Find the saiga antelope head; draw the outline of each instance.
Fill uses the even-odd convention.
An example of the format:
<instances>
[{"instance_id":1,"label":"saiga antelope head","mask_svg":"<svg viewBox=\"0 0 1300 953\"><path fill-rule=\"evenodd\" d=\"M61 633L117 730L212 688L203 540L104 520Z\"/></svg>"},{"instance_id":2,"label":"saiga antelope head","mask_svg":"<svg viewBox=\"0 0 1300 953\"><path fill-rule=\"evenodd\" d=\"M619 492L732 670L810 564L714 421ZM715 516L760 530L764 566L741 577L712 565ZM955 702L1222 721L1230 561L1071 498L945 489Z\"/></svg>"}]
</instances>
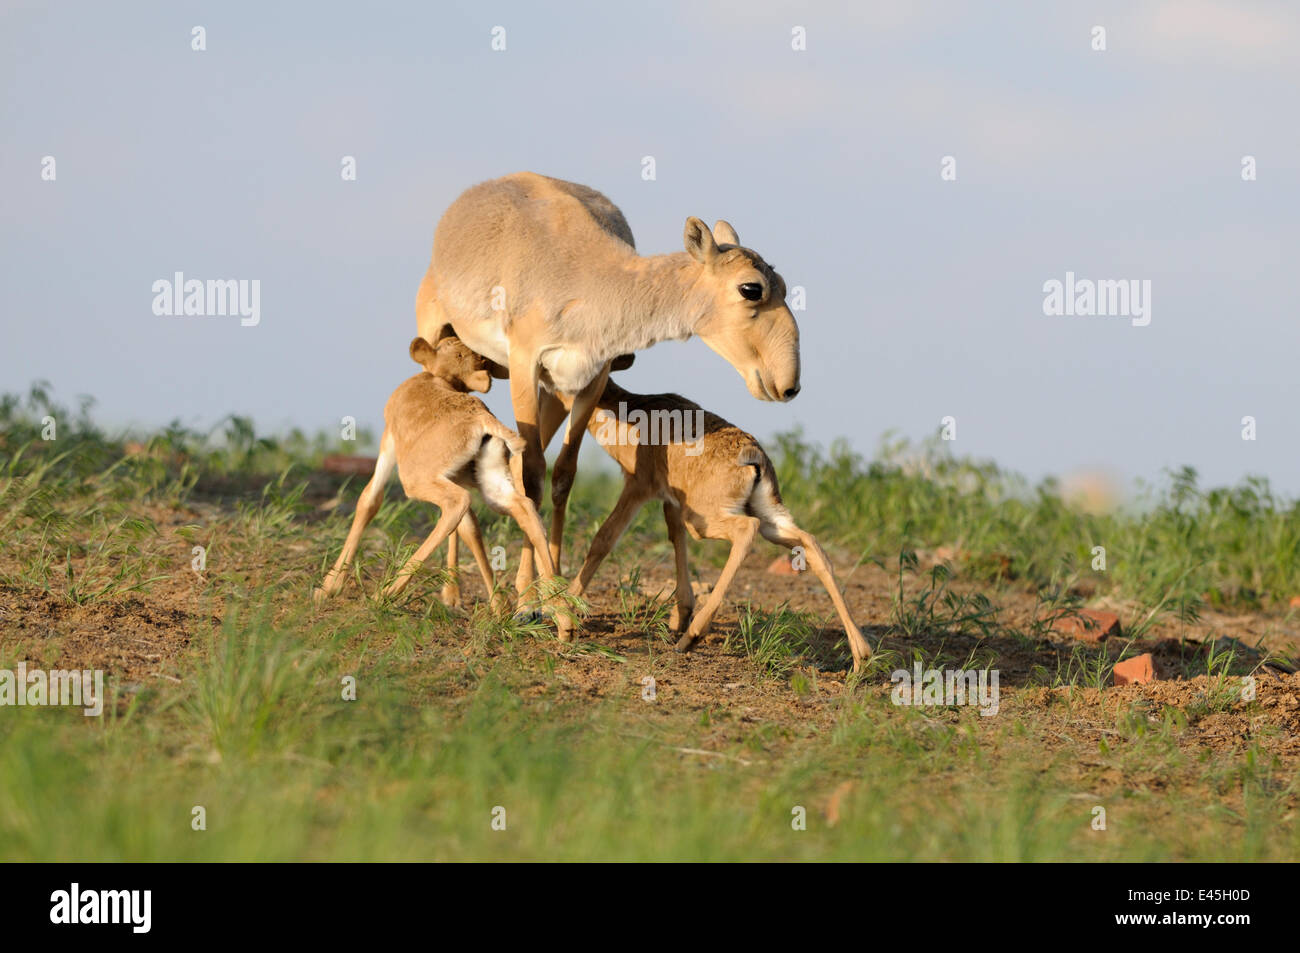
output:
<instances>
[{"instance_id":1,"label":"saiga antelope head","mask_svg":"<svg viewBox=\"0 0 1300 953\"><path fill-rule=\"evenodd\" d=\"M701 284L712 299L694 333L738 370L751 394L762 401L789 401L798 394L800 387L799 331L785 300L786 286L780 275L755 252L741 246L735 230L726 221L718 221L711 232L699 218L688 218L684 232L685 250L703 269Z\"/></svg>"}]
</instances>

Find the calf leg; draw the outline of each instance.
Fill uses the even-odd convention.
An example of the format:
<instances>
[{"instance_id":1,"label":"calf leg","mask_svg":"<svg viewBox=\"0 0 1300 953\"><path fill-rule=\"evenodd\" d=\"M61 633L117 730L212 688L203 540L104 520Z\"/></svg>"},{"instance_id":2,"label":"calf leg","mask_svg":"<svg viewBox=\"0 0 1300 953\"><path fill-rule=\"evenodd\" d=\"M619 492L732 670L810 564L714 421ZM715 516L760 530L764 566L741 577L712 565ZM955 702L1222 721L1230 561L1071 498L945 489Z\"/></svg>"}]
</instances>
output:
<instances>
[{"instance_id":1,"label":"calf leg","mask_svg":"<svg viewBox=\"0 0 1300 953\"><path fill-rule=\"evenodd\" d=\"M676 589L674 595L674 603L669 622L672 631L679 634L685 629L693 613L695 598L690 581L686 532L680 507L665 500L663 507L663 511L669 537L674 549L676 568Z\"/></svg>"},{"instance_id":2,"label":"calf leg","mask_svg":"<svg viewBox=\"0 0 1300 953\"><path fill-rule=\"evenodd\" d=\"M713 539L729 539L732 544L728 559L716 584L702 607L694 616L687 631L676 644L676 651L686 651L694 641L706 634L731 582L748 552L758 531L759 519L738 514L709 519L701 535Z\"/></svg>"},{"instance_id":3,"label":"calf leg","mask_svg":"<svg viewBox=\"0 0 1300 953\"><path fill-rule=\"evenodd\" d=\"M461 603L461 594L458 576L458 534L453 534L448 537L446 559L447 577L441 593L441 601L449 607L459 607ZM468 515L472 516L472 509ZM458 532L462 528L458 526Z\"/></svg>"},{"instance_id":4,"label":"calf leg","mask_svg":"<svg viewBox=\"0 0 1300 953\"><path fill-rule=\"evenodd\" d=\"M387 596L399 595L405 588L411 577L446 538L451 535L470 509L470 493L450 480L441 477L422 480L413 495L417 498L433 503L440 508L441 514L431 533L394 580L382 593Z\"/></svg>"},{"instance_id":5,"label":"calf leg","mask_svg":"<svg viewBox=\"0 0 1300 953\"><path fill-rule=\"evenodd\" d=\"M762 530L763 535L772 542L789 549L799 546L803 548L809 565L827 592L846 631L853 659L854 671L859 670L865 660L871 656L871 649L851 616L839 588L830 563L815 537L796 526L787 512L773 521L765 521Z\"/></svg>"},{"instance_id":6,"label":"calf leg","mask_svg":"<svg viewBox=\"0 0 1300 953\"><path fill-rule=\"evenodd\" d=\"M510 514L523 532L527 541L533 548L541 578L548 582L555 576L543 527L535 505L524 492L521 477L517 471L518 453L507 460L505 437L485 443L479 454L476 469L479 487L488 503L496 509ZM556 618L557 632L561 641L570 642L573 636L573 623L556 593L548 599L548 604ZM515 435L510 434L512 440L519 441Z\"/></svg>"},{"instance_id":7,"label":"calf leg","mask_svg":"<svg viewBox=\"0 0 1300 953\"><path fill-rule=\"evenodd\" d=\"M487 557L479 523L471 507L457 527L457 535L466 542L478 568L490 600L495 610L502 613L508 612L510 608L507 595L496 587L495 577ZM455 542L457 536L451 536L448 541L449 546Z\"/></svg>"},{"instance_id":8,"label":"calf leg","mask_svg":"<svg viewBox=\"0 0 1300 953\"><path fill-rule=\"evenodd\" d=\"M396 463L395 445L390 436L386 433L381 441L381 450L374 473L359 497L352 525L341 553L333 567L327 574L322 584L313 594L314 600L319 604L342 589L349 568L359 547L361 537L367 525L377 513L382 503L386 484Z\"/></svg>"},{"instance_id":9,"label":"calf leg","mask_svg":"<svg viewBox=\"0 0 1300 953\"><path fill-rule=\"evenodd\" d=\"M601 564L611 551L645 501L644 495L629 481L625 481L622 492L614 508L596 533L580 572L570 585L569 591L576 596L582 595Z\"/></svg>"}]
</instances>

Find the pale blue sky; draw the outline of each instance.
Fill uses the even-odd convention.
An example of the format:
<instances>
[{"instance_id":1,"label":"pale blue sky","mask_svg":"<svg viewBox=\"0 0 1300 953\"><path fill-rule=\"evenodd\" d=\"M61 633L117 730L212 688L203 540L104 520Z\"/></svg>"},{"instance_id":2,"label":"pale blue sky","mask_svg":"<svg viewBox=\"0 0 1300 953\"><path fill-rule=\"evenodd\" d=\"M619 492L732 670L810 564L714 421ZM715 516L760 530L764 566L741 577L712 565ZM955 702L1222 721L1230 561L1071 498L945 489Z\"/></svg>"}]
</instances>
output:
<instances>
[{"instance_id":1,"label":"pale blue sky","mask_svg":"<svg viewBox=\"0 0 1300 953\"><path fill-rule=\"evenodd\" d=\"M630 390L679 390L762 437L799 424L822 443L842 435L866 453L889 428L920 439L957 417L956 452L991 458L1034 477L1103 466L1128 479L1190 462L1214 483L1260 472L1291 493L1300 490L1292 380L1300 349L1293 260L1300 241L1299 7L1210 0L1102 3L398 4L5 3L0 18L4 319L0 390L19 391L45 377L63 400L91 393L107 425L210 424L231 411L253 416L260 431L326 428L348 413L377 428L387 394L409 373L415 297L439 214L469 184L524 168L596 186L623 208L644 254L679 250L685 217L725 218L809 298L802 313L804 392L787 406L755 402L733 370L699 341L658 345L621 379ZM235 318L154 316L151 283L180 270L190 277L260 279L262 323L247 329ZM1082 277L1150 279L1152 322L1042 315L1042 284L1071 270ZM488 402L509 422L507 391L499 384ZM358 181L340 180L341 156L357 157ZM956 156L958 181L940 181L942 156ZM1256 155L1259 181L1241 181L1240 161ZM1258 441L1239 439L1245 414L1258 418ZM190 50L192 26L206 27L207 51ZM1091 50L1092 26L1107 27L1107 51ZM40 181L44 155L57 158L57 181ZM507 51L490 50L493 26L506 27ZM790 49L794 25L807 28L807 51ZM641 180L644 155L656 157L657 181Z\"/></svg>"}]
</instances>

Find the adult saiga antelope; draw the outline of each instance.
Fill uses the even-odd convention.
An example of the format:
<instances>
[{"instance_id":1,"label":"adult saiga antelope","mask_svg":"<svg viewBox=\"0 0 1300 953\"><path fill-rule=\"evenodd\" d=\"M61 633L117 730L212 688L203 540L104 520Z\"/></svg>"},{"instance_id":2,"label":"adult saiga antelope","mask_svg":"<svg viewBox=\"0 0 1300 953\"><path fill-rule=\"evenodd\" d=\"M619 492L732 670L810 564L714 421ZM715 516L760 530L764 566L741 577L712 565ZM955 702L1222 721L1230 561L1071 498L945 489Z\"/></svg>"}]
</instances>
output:
<instances>
[{"instance_id":1,"label":"adult saiga antelope","mask_svg":"<svg viewBox=\"0 0 1300 953\"><path fill-rule=\"evenodd\" d=\"M545 472L544 449L568 413L569 423L552 475L551 560L558 572L565 511L583 434L608 378L611 360L665 340L697 336L734 366L755 398L787 402L799 392L798 326L785 302L784 280L754 251L741 247L735 230L723 220L710 231L698 217L685 220L684 252L639 256L624 215L604 195L588 187L532 173L518 173L471 187L448 208L436 228L432 258L417 295L418 331L427 341L436 342L446 325L471 349L495 363L496 377L508 376L517 431L525 443L523 475L528 498L539 504ZM515 585L521 591L532 582L532 553L526 541Z\"/></svg>"}]
</instances>

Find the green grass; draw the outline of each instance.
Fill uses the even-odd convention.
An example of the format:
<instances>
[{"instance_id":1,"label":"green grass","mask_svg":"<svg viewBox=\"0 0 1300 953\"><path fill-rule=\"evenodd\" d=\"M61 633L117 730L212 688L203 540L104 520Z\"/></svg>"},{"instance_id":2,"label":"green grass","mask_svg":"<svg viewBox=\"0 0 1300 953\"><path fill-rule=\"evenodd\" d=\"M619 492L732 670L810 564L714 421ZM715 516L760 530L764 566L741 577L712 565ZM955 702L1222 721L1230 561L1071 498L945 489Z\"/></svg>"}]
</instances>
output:
<instances>
[{"instance_id":1,"label":"green grass","mask_svg":"<svg viewBox=\"0 0 1300 953\"><path fill-rule=\"evenodd\" d=\"M1197 724L1242 704L1230 652L1211 653L1203 665L1206 689L1187 706L1125 707L1094 733L1063 747L1031 716L981 720L975 710L897 708L889 702L888 670L913 662L890 638L1038 639L1046 623L1012 631L984 592L1018 586L1052 614L1071 611L1079 585L1142 605L1138 626L1175 614L1190 618L1204 601L1244 608L1280 603L1300 589L1300 513L1256 479L1231 489L1201 490L1188 470L1134 506L1106 516L1083 515L1063 502L1051 481L1033 488L989 464L958 460L927 446L928 477L836 447L827 454L792 433L771 445L790 509L830 547L898 573L882 651L817 717L796 714L847 655L819 640L819 617L789 608L745 606L714 650L735 657L753 676L739 693L784 693L790 710L674 702L670 691L644 702L641 680L652 675L670 689L684 670L670 650L664 599L640 590L642 567L672 564L658 513L647 507L603 571L626 582L613 609L620 625L646 633L647 654L624 658L595 640L562 647L545 625L495 617L483 604L455 614L438 604L435 568L393 603L368 599L429 529L437 513L392 489L356 566L363 593L352 586L327 613L312 612L308 596L347 534L351 506L320 512L322 495L353 500L363 481L322 485L315 470L323 453L357 450L326 437L259 438L250 423L233 417L211 434L171 426L135 455L79 411L60 409L40 386L25 398L0 399L0 590L81 610L119 607L184 584L194 589L184 657L138 686L115 684L103 719L62 709L0 708L0 860L589 860L1056 860L1297 859L1297 772L1253 741L1237 753L1207 756L1178 743ZM1060 706L1108 685L1112 656L1082 645L1035 681L1062 691ZM612 475L585 472L576 484L568 558L582 551L619 490ZM919 572L914 550L957 543L971 555L964 566ZM987 649L954 652L945 641L925 664L985 668ZM487 544L518 553L517 529L481 510ZM601 692L574 688L586 662L600 662ZM0 668L37 645L0 643ZM201 586L189 564L194 544L208 550ZM1107 546L1107 572L1088 568L1093 545ZM1091 830L1095 805L1107 808L1108 832ZM42 440L41 417L59 420L58 439ZM194 808L204 808L207 830L193 830ZM345 678L355 679L356 700L344 699Z\"/></svg>"},{"instance_id":2,"label":"green grass","mask_svg":"<svg viewBox=\"0 0 1300 953\"><path fill-rule=\"evenodd\" d=\"M1203 803L1137 794L1107 804L1113 838L1090 830L1092 800L1069 796L1057 777L1060 760L991 762L964 717L949 721L895 708L872 694L844 702L831 733L788 738L789 730L766 724L743 725L722 758L689 755L717 725L640 701L634 687L596 704L521 699L524 673L512 655L472 657L461 674L433 673L398 650L365 650L357 661L355 638L366 637L358 609L355 631L330 634L306 616L274 622L258 610L229 617L196 654L183 685L161 683L103 722L52 711L7 712L0 724L0 839L6 860L573 859L680 860L801 859L1169 859L1189 856L1294 857L1297 843L1276 835L1285 806L1282 787L1267 764L1245 763L1219 782L1248 792L1238 817ZM1168 737L1175 727L1134 712L1120 718L1116 758L1127 764L1180 763ZM1138 820L1156 810L1177 810L1179 831L1157 836ZM833 828L825 818L826 799L845 778L852 780ZM436 703L451 678L473 683L449 709ZM357 678L356 701L341 697L344 674ZM195 806L205 809L206 830L192 830ZM496 808L505 809L505 831L491 827ZM802 806L807 829L791 827Z\"/></svg>"},{"instance_id":3,"label":"green grass","mask_svg":"<svg viewBox=\"0 0 1300 953\"><path fill-rule=\"evenodd\" d=\"M1252 477L1231 488L1201 489L1190 466L1171 473L1162 489L1149 488L1112 514L1098 515L1080 511L1064 502L1055 479L1032 486L992 464L951 457L940 440L915 448L902 441L882 446L879 461L869 462L839 443L827 454L795 433L780 436L769 449L775 459L784 497L809 531L832 538L848 549L884 558L903 550L957 543L973 555L967 572L985 570L990 581L1002 572L1000 557L1008 558L1012 576L1039 588L1085 581L1098 590L1172 611L1193 609L1206 598L1214 605L1257 609L1264 600L1283 601L1300 591L1300 505L1274 494L1265 478ZM1092 547L1106 547L1106 571L1092 570ZM910 458L922 460L927 479L890 459Z\"/></svg>"}]
</instances>

